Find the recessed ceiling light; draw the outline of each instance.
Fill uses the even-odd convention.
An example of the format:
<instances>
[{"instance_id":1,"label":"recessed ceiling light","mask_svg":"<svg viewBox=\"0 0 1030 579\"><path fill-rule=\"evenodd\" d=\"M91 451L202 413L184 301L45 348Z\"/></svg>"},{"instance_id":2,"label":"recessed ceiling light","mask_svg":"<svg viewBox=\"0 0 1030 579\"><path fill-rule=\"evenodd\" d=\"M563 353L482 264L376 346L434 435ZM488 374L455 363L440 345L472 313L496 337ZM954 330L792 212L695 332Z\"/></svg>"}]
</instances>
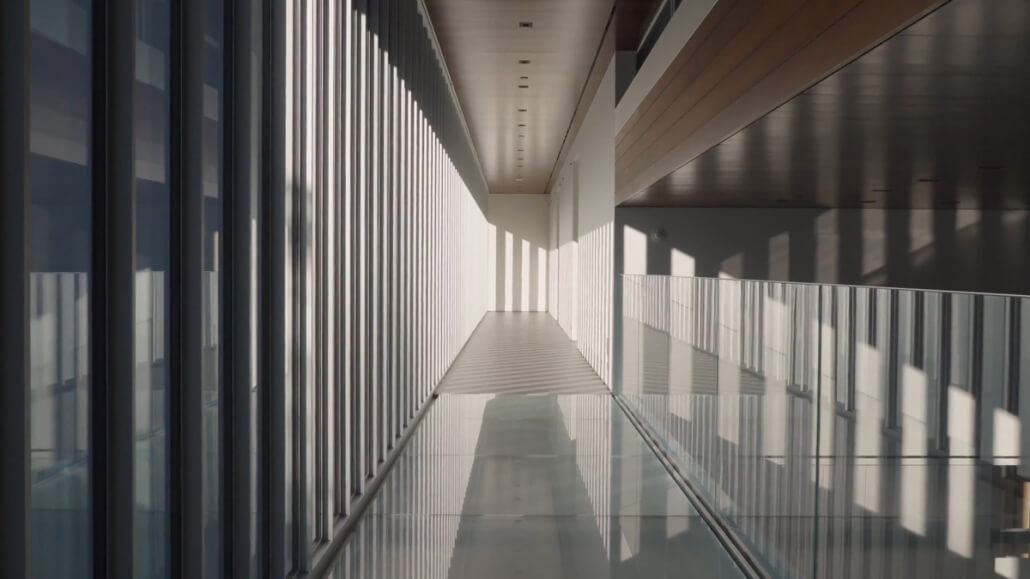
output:
<instances>
[{"instance_id":1,"label":"recessed ceiling light","mask_svg":"<svg viewBox=\"0 0 1030 579\"><path fill-rule=\"evenodd\" d=\"M517 182L522 182L523 180L523 178L519 177L514 180Z\"/></svg>"},{"instance_id":2,"label":"recessed ceiling light","mask_svg":"<svg viewBox=\"0 0 1030 579\"><path fill-rule=\"evenodd\" d=\"M519 27L522 28L532 28L533 26L533 22L529 21L523 21L519 22Z\"/></svg>"},{"instance_id":3,"label":"recessed ceiling light","mask_svg":"<svg viewBox=\"0 0 1030 579\"><path fill-rule=\"evenodd\" d=\"M528 59L519 59L518 62L520 64L527 65L525 64L529 64L532 62Z\"/></svg>"}]
</instances>

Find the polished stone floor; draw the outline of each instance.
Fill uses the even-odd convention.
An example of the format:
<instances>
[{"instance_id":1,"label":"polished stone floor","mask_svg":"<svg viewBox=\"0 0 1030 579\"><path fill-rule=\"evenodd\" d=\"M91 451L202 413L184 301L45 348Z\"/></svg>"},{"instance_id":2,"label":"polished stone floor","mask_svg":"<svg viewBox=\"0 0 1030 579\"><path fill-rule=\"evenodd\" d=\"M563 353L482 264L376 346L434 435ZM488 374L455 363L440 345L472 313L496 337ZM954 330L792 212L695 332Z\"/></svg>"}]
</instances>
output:
<instances>
[{"instance_id":1,"label":"polished stone floor","mask_svg":"<svg viewBox=\"0 0 1030 579\"><path fill-rule=\"evenodd\" d=\"M458 358L440 384L439 391L448 393L539 394L608 393L607 388L551 316L546 313L487 313Z\"/></svg>"},{"instance_id":2,"label":"polished stone floor","mask_svg":"<svg viewBox=\"0 0 1030 579\"><path fill-rule=\"evenodd\" d=\"M518 578L741 577L740 571L596 378L589 380L589 367L547 314L489 314L445 380L440 398L434 403L357 528L343 548L333 568L334 577L445 578ZM495 378L489 368L491 357L504 360ZM536 352L532 336L537 335L546 347ZM517 343L506 349L504 336L515 337ZM571 382L573 394L563 393L565 381Z\"/></svg>"}]
</instances>

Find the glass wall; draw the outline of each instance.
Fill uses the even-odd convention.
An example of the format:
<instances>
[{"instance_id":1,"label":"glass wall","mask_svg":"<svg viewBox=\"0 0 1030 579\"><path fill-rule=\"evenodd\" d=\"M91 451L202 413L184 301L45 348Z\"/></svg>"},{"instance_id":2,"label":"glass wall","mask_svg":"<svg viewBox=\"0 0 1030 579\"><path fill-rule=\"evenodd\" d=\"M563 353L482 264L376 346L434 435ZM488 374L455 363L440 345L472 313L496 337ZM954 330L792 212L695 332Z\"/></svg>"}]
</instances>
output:
<instances>
[{"instance_id":1,"label":"glass wall","mask_svg":"<svg viewBox=\"0 0 1030 579\"><path fill-rule=\"evenodd\" d=\"M90 501L90 400L92 384L89 361L91 328L90 295L92 276L91 250L92 188L92 153L91 2L87 0L32 0L30 7L30 151L28 172L30 176L30 251L29 308L31 492L30 563L35 577L85 577L90 575L91 516Z\"/></svg>"},{"instance_id":2,"label":"glass wall","mask_svg":"<svg viewBox=\"0 0 1030 579\"><path fill-rule=\"evenodd\" d=\"M233 320L243 353L228 357L223 301L229 214L223 164L227 155L226 74L237 66L224 46L225 24L222 2L204 2L205 15L181 23L178 34L200 21L203 41L202 132L197 148L181 134L184 85L182 63L172 58L174 14L169 0L143 0L100 8L88 0L30 0L26 63L29 73L29 237L28 329L30 359L29 408L31 511L29 562L33 577L77 577L129 568L139 577L166 577L181 573L186 554L171 552L177 530L201 537L205 575L223 575L227 462L237 459L223 448L223 376L237 363L245 389L237 394L252 411L240 419L241 484L250 491L240 507L251 515L237 542L254 557L258 540L259 445L258 354L260 339L259 279L261 163L262 108L260 74L266 53L255 33L240 41L252 83L235 95L249 104L238 135L249 137L250 148L237 154L235 164L249 180L232 208L240 213L238 239L247 239L237 275L247 278L244 313ZM198 260L182 254L183 200L192 193L203 199L199 225L189 225L202 235ZM102 381L112 371L90 372L95 363L118 365L120 356L132 370L130 388ZM183 423L182 394L191 389L201 393L203 409L196 423ZM190 299L182 292L182 269L202 272L201 300ZM183 381L180 361L184 352L200 352L200 380ZM201 190L183 193L183 166L200 158ZM183 311L197 311L203 330L198 341L181 337ZM195 503L179 477L191 464L202 474ZM201 431L204 453L182 453L183 432ZM129 284L129 300L113 303L110 284ZM263 15L254 2L248 27L261 31ZM131 425L130 445L113 428L114 423ZM114 142L111 136L131 127L132 143ZM131 239L130 257L125 256L111 241ZM132 163L117 163L123 147L130 147ZM98 14L104 15L104 35L94 37ZM110 548L112 537L130 537L132 543ZM1 16L17 15L14 4L3 4ZM108 14L114 8L132 14ZM105 452L91 453L93 443Z\"/></svg>"},{"instance_id":3,"label":"glass wall","mask_svg":"<svg viewBox=\"0 0 1030 579\"><path fill-rule=\"evenodd\" d=\"M1023 423L1030 414L1026 363L1030 360L1029 327L1023 323L1030 298L864 287L826 286L745 280L624 275L620 396L663 445L672 461L726 526L771 575L797 577L941 576L1022 576L1027 570L1024 544L1010 538L1030 527L1024 488L1030 469L1030 427Z\"/></svg>"},{"instance_id":4,"label":"glass wall","mask_svg":"<svg viewBox=\"0 0 1030 579\"><path fill-rule=\"evenodd\" d=\"M206 577L222 577L223 556L221 520L222 508L221 492L222 460L221 412L223 381L223 361L226 355L223 345L223 301L225 228L223 179L224 133L225 129L223 104L224 74L225 67L223 5L221 0L205 1L203 68L202 173L202 223L201 262L202 279L201 320L202 332L201 385L202 417L201 432L203 452L202 470L203 568Z\"/></svg>"},{"instance_id":5,"label":"glass wall","mask_svg":"<svg viewBox=\"0 0 1030 579\"><path fill-rule=\"evenodd\" d=\"M170 146L171 101L170 96L170 4L165 0L139 0L137 19L134 131L135 136L136 229L135 266L135 401L136 455L135 459L136 517L135 570L139 577L164 577L169 575L168 458L168 414L170 371L169 361L171 228L172 191L171 187Z\"/></svg>"},{"instance_id":6,"label":"glass wall","mask_svg":"<svg viewBox=\"0 0 1030 579\"><path fill-rule=\"evenodd\" d=\"M323 570L340 524L368 499L367 486L378 475L486 309L486 184L426 21L416 0L237 2L148 0L97 6L87 0L29 0L31 19L21 29L31 39L24 58L29 70L29 151L12 139L3 143L24 153L29 185L28 270L6 246L3 263L27 274L27 321L12 316L14 300L4 302L3 334L29 336L29 466L30 576L57 577L134 574L140 577L285 575ZM17 3L0 3L4 24L17 21ZM4 454L0 462L13 478L26 466ZM0 45L6 72L9 59L13 42Z\"/></svg>"},{"instance_id":7,"label":"glass wall","mask_svg":"<svg viewBox=\"0 0 1030 579\"><path fill-rule=\"evenodd\" d=\"M366 495L368 482L380 473L401 437L486 310L486 222L481 205L482 176L470 171L473 155L418 3L411 0L329 3L318 0L296 0L287 3L286 106L286 201L291 248L286 311L289 389L297 411L284 413L299 439L287 448L290 495L297 497L284 512L283 530L300 548L284 553L286 568L319 569L319 547L337 539L332 531Z\"/></svg>"},{"instance_id":8,"label":"glass wall","mask_svg":"<svg viewBox=\"0 0 1030 579\"><path fill-rule=\"evenodd\" d=\"M267 270L267 263L263 263L263 244L267 236L261 234L267 222L262 196L263 152L267 135L260 129L265 121L262 93L262 71L263 57L262 42L263 12L252 8L241 16L239 26L244 37L242 57L238 61L246 67L239 88L242 106L237 117L247 126L255 128L246 142L240 144L237 154L246 161L241 165L246 179L237 183L238 199L245 200L246 214L245 227L237 234L245 236L246 254L237 256L236 260L245 261L244 274L248 278L245 322L247 351L247 385L249 413L247 445L249 456L246 484L250 485L249 502L249 535L245 551L251 564L249 571L256 576L263 576L259 526L264 515L259 509L260 499L268 484L261 481L261 472L267 458L261 454L261 385L268 381L260 376L262 350L259 338L262 334L262 300L267 298L261 282ZM234 292L234 301L242 298Z\"/></svg>"}]
</instances>

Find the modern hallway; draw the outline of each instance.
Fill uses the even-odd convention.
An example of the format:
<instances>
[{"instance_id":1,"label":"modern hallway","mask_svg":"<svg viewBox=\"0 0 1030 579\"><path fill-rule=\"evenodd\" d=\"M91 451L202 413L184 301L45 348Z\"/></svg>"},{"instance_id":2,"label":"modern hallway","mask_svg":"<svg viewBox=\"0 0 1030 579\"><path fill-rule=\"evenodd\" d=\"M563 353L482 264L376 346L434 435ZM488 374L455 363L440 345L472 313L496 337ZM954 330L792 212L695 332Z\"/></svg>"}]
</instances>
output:
<instances>
[{"instance_id":1,"label":"modern hallway","mask_svg":"<svg viewBox=\"0 0 1030 579\"><path fill-rule=\"evenodd\" d=\"M488 313L441 385L440 393L332 566L333 577L507 578L740 577L740 571L576 350L548 314L500 314Z\"/></svg>"},{"instance_id":2,"label":"modern hallway","mask_svg":"<svg viewBox=\"0 0 1030 579\"><path fill-rule=\"evenodd\" d=\"M41 579L175 579L747 577L761 579L1030 579L1030 143L1030 0L750 0L1 0L0 5L0 556L5 577Z\"/></svg>"}]
</instances>

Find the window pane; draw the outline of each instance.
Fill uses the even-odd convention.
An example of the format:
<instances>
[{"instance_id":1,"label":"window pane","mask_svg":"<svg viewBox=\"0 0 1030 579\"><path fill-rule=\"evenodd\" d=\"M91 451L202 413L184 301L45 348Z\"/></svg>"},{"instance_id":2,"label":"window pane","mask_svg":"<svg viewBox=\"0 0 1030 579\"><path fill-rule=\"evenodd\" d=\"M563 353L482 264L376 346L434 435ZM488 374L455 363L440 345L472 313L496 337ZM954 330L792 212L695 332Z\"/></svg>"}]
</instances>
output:
<instances>
[{"instance_id":1,"label":"window pane","mask_svg":"<svg viewBox=\"0 0 1030 579\"><path fill-rule=\"evenodd\" d=\"M223 355L221 342L222 328L222 273L225 266L222 249L224 245L222 177L223 165L222 153L223 113L223 3L219 0L207 2L208 11L205 26L205 77L203 91L203 192L203 273L202 322L204 330L202 344L203 446L204 450L203 467L204 566L205 576L221 577L221 546L219 489L221 452L219 411L222 376L221 360Z\"/></svg>"},{"instance_id":2,"label":"window pane","mask_svg":"<svg viewBox=\"0 0 1030 579\"><path fill-rule=\"evenodd\" d=\"M249 271L250 281L248 336L250 352L250 448L251 522L249 538L250 553L253 566L250 571L256 576L261 576L260 561L257 550L258 542L258 531L259 461L264 459L259 456L259 408L258 385L259 352L258 341L261 328L259 324L259 233L262 224L259 211L260 189L256 174L261 162L261 130L255 130L248 150L239 152L249 156L254 178L250 179L250 187L245 194L249 196L249 228L244 234L249 236ZM240 90L246 91L250 102L250 125L256 128L261 126L261 91L259 66L261 61L260 44L255 43L250 46L250 61L252 65L252 84L248 87L241 86ZM260 21L255 18L245 25L250 26L255 37L260 37Z\"/></svg>"},{"instance_id":3,"label":"window pane","mask_svg":"<svg viewBox=\"0 0 1030 579\"><path fill-rule=\"evenodd\" d=\"M137 194L136 213L135 337L136 475L136 535L134 564L139 577L162 577L168 575L168 441L167 432L169 367L168 360L170 232L169 135L170 116L169 83L170 12L167 0L139 0L137 6L136 80L135 85L135 169Z\"/></svg>"},{"instance_id":4,"label":"window pane","mask_svg":"<svg viewBox=\"0 0 1030 579\"><path fill-rule=\"evenodd\" d=\"M91 4L89 0L31 0L30 107L30 198L30 316L31 408L30 413L31 475L31 564L35 577L86 577L90 569L89 452L89 291L91 268L91 79L90 52Z\"/></svg>"}]
</instances>

